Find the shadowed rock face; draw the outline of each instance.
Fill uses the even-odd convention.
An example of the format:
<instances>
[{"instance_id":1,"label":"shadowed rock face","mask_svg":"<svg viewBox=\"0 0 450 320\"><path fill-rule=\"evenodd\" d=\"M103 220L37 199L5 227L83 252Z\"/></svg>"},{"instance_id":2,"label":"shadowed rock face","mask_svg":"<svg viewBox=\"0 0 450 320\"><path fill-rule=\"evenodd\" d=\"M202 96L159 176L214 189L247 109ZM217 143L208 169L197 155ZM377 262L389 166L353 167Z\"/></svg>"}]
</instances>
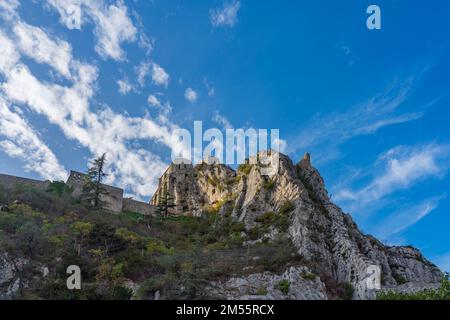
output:
<instances>
[{"instance_id":1,"label":"shadowed rock face","mask_svg":"<svg viewBox=\"0 0 450 320\"><path fill-rule=\"evenodd\" d=\"M390 247L384 245L372 236L362 234L350 216L330 201L323 179L320 174L312 165L308 154L296 165L285 155L272 152L268 157L271 162L279 161L278 173L270 177L260 174L265 165L255 159L250 159L250 163L243 166L236 172L226 166L218 164L204 164L182 168L170 167L161 179L159 188L152 200L152 204L156 204L165 184L169 193L174 197L176 204L175 214L188 214L199 215L204 211L214 208L221 214L226 215L230 214L235 220L243 222L247 231L260 227L262 218L269 213L284 216L287 220L284 228L276 224L266 227L254 242L274 239L281 234L287 234L302 257L307 260L310 270L322 279L338 283L350 283L354 289L353 297L357 299L371 299L375 297L376 290L385 289L406 291L410 292L428 287L435 287L442 277L441 271L434 265L425 259L417 249L410 247ZM292 292L293 296L304 297L310 296L321 297L322 285L310 285L307 292L301 292L303 286L296 286L298 292ZM234 291L228 298L236 298L236 291L230 289L236 285L229 282L222 284L223 292ZM264 279L270 285L267 275L258 275L259 279ZM244 282L250 279L239 279Z\"/></svg>"}]
</instances>

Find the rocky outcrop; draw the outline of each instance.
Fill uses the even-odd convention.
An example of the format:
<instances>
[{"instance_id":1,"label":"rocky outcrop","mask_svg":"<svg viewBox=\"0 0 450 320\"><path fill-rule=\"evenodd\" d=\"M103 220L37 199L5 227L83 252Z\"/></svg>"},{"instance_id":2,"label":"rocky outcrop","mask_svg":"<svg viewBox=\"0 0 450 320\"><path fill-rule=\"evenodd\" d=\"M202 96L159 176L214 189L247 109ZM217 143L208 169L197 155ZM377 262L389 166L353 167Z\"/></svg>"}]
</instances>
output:
<instances>
[{"instance_id":1,"label":"rocky outcrop","mask_svg":"<svg viewBox=\"0 0 450 320\"><path fill-rule=\"evenodd\" d=\"M8 300L13 299L23 285L22 280L20 276L20 272L23 267L27 264L27 260L19 258L11 258L8 254L3 252L4 253L0 253L0 300Z\"/></svg>"},{"instance_id":2,"label":"rocky outcrop","mask_svg":"<svg viewBox=\"0 0 450 320\"><path fill-rule=\"evenodd\" d=\"M325 286L319 277L314 276L307 267L289 267L285 272L279 275L267 272L261 273L257 273L244 277L234 277L224 282L213 282L205 289L207 296L230 300L283 300L287 299L296 300L327 300L327 295Z\"/></svg>"},{"instance_id":3,"label":"rocky outcrop","mask_svg":"<svg viewBox=\"0 0 450 320\"><path fill-rule=\"evenodd\" d=\"M420 290L426 284L433 286L440 281L442 274L438 268L424 258L418 250L410 247L393 247L385 246L373 237L361 233L351 217L331 202L320 174L311 164L309 153L296 165L285 155L273 152L260 154L243 165L235 172L229 167L218 164L202 164L194 167L189 165L172 165L161 178L159 188L152 201L156 205L160 195L166 190L175 198L176 206L175 214L190 214L200 215L205 209L213 207L221 214L230 214L233 219L244 223L247 232L258 235L256 241L271 240L281 233L287 233L301 256L307 261L311 271L323 279L337 283L351 285L354 290L353 299L373 299L377 291L387 287L394 288L408 284L408 290ZM265 274L256 274L245 278L236 278L222 284L220 288L229 293L226 297L236 298L248 295L238 288L238 283L250 283L249 279L266 284L272 283L268 279L276 276ZM264 175L266 163L279 164L276 174ZM306 297L308 291L294 294L295 297ZM267 226L267 220L272 222Z\"/></svg>"},{"instance_id":4,"label":"rocky outcrop","mask_svg":"<svg viewBox=\"0 0 450 320\"><path fill-rule=\"evenodd\" d=\"M200 215L204 210L214 210L216 205L221 205L221 203L232 196L232 186L235 173L232 169L224 165L205 162L195 166L186 163L172 164L169 167L160 179L158 188L151 201L152 205L157 206L165 193L168 193L173 200L175 207L170 209L172 214L190 214L196 216Z\"/></svg>"}]
</instances>

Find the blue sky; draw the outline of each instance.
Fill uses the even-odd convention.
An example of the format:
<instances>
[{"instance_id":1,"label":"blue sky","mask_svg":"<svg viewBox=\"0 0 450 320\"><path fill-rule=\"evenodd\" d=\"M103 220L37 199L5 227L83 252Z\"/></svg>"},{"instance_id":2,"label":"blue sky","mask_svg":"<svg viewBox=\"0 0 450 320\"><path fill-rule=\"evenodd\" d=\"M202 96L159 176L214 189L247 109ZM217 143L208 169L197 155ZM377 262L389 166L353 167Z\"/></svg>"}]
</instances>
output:
<instances>
[{"instance_id":1,"label":"blue sky","mask_svg":"<svg viewBox=\"0 0 450 320\"><path fill-rule=\"evenodd\" d=\"M353 216L364 232L373 234L389 244L413 244L444 269L450 270L450 201L449 197L450 139L449 121L450 65L450 2L442 0L420 4L409 1L256 1L252 0L180 1L57 0L31 1L3 0L0 6L0 172L35 178L64 179L70 169L85 170L87 161L101 152L108 152L110 182L125 187L128 194L147 200L154 190L158 178L170 161L171 132L178 127L192 129L194 120L202 120L205 128L280 128L280 136L286 143L286 151L296 162L307 150L322 174L334 201ZM375 3L381 8L382 30L368 30L366 8ZM80 28L70 23L68 8L80 10Z\"/></svg>"}]
</instances>

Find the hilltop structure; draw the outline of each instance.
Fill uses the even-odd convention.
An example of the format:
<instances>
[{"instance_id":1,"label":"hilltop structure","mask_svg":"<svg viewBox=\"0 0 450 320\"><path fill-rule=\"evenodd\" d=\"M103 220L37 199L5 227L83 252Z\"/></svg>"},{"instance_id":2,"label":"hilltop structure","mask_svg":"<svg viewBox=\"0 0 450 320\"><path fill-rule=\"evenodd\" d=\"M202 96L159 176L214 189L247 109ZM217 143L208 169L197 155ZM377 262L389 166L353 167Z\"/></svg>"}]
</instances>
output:
<instances>
[{"instance_id":1,"label":"hilltop structure","mask_svg":"<svg viewBox=\"0 0 450 320\"><path fill-rule=\"evenodd\" d=\"M124 198L124 190L110 185L102 184L107 193L100 196L103 203L103 209L115 214L118 214L123 211L137 212L146 215L151 215L155 213L155 207L147 203L135 200L131 198ZM12 190L21 186L28 186L42 190L47 190L47 189L51 182L47 180L47 181L36 180L13 176L2 174L0 174L0 185L7 189ZM82 193L84 181L86 176L86 174L75 171L71 171L66 183L66 184L74 189L72 195L75 197L80 197Z\"/></svg>"},{"instance_id":2,"label":"hilltop structure","mask_svg":"<svg viewBox=\"0 0 450 320\"><path fill-rule=\"evenodd\" d=\"M213 207L228 197L231 192L232 181L237 174L232 169L211 158L195 166L189 163L172 163L164 173L159 180L159 186L150 202L152 206L158 206L161 198L164 197L164 192L167 192L174 201L175 207L171 209L171 213L177 215L190 215L197 216L201 215L203 211Z\"/></svg>"},{"instance_id":3,"label":"hilltop structure","mask_svg":"<svg viewBox=\"0 0 450 320\"><path fill-rule=\"evenodd\" d=\"M391 246L385 245L372 236L363 234L349 214L345 213L331 201L320 173L312 166L310 154L306 154L296 165L285 155L272 152L264 162L269 164L279 160L278 173L271 177L262 174L264 166L260 161L246 163L240 166L237 172L227 166L213 162L199 164L195 166L183 164L172 164L161 177L158 189L152 199L151 204L156 205L163 192L168 192L175 204L172 214L200 216L203 212L211 212L228 217L242 225L243 233L250 234L252 239L247 244L263 243L275 240L279 237L288 237L309 266L311 272L319 276L316 280L314 287L299 287L292 293L294 297L322 297L324 290L324 283L346 283L353 290L353 299L374 299L378 290L389 290L405 292L413 292L438 286L442 275L440 270L413 247ZM225 299L239 299L246 295L245 290L241 284L246 283L272 288L276 280L262 274L215 283L212 289L215 296L220 296ZM300 276L291 270L284 275L294 283L299 283ZM260 159L266 155L259 154L255 159Z\"/></svg>"}]
</instances>

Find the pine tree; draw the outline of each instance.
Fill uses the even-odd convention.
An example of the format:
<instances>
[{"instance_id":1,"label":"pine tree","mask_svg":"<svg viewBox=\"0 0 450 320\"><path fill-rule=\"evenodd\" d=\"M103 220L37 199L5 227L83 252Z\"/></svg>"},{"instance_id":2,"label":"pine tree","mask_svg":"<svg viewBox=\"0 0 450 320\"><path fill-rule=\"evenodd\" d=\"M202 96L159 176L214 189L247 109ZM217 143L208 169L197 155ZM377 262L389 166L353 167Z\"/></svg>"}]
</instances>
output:
<instances>
[{"instance_id":1,"label":"pine tree","mask_svg":"<svg viewBox=\"0 0 450 320\"><path fill-rule=\"evenodd\" d=\"M104 154L93 161L88 169L85 181L83 187L83 199L94 209L98 209L102 207L101 196L108 193L102 183L107 174L103 172L106 162L106 154Z\"/></svg>"},{"instance_id":2,"label":"pine tree","mask_svg":"<svg viewBox=\"0 0 450 320\"><path fill-rule=\"evenodd\" d=\"M176 206L174 202L174 199L170 194L167 189L167 185L165 184L163 188L163 190L162 194L159 199L158 204L157 212L163 217L168 217L170 209Z\"/></svg>"}]
</instances>

